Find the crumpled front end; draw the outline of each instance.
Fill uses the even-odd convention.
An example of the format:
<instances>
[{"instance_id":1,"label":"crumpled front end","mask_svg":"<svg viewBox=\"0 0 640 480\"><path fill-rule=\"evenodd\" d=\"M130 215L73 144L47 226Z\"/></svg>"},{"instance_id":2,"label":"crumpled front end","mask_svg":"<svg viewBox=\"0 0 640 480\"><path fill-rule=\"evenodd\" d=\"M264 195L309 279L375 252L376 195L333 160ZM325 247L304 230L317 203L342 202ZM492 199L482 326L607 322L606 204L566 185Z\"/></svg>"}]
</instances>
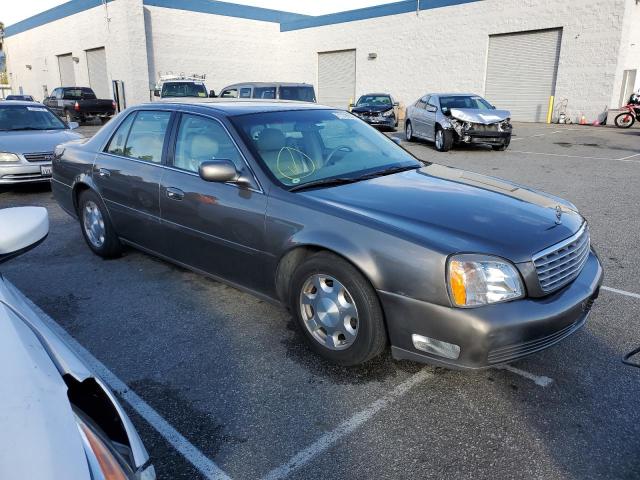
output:
<instances>
[{"instance_id":1,"label":"crumpled front end","mask_svg":"<svg viewBox=\"0 0 640 480\"><path fill-rule=\"evenodd\" d=\"M451 129L456 133L456 141L464 143L479 143L497 145L509 144L512 132L512 125L510 121L510 112L505 110L500 110L482 111L462 109L450 109L448 119Z\"/></svg>"}]
</instances>

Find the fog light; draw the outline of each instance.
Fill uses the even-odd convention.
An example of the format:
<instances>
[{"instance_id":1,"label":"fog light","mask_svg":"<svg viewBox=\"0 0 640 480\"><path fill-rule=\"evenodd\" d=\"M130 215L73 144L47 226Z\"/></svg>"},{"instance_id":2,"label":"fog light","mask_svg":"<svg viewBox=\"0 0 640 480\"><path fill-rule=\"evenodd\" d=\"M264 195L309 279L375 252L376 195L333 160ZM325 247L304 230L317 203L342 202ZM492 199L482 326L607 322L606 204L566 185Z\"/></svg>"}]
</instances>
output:
<instances>
[{"instance_id":1,"label":"fog light","mask_svg":"<svg viewBox=\"0 0 640 480\"><path fill-rule=\"evenodd\" d=\"M460 347L457 345L431 338L415 334L412 334L412 340L413 344L416 349L421 350L436 355L451 359L458 359L460 352Z\"/></svg>"}]
</instances>

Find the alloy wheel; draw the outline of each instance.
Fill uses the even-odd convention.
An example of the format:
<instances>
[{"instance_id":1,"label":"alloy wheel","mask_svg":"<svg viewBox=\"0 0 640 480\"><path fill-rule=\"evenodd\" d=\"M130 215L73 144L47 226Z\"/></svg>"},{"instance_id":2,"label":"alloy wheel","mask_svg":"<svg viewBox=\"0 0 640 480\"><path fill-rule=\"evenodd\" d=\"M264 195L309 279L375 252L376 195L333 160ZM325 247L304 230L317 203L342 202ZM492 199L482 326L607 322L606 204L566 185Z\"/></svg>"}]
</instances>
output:
<instances>
[{"instance_id":1,"label":"alloy wheel","mask_svg":"<svg viewBox=\"0 0 640 480\"><path fill-rule=\"evenodd\" d=\"M357 337L359 326L358 312L352 296L348 291L345 286L332 276L321 274L314 274L305 281L300 294L299 305L301 316L304 324L308 331L315 340L323 346L331 350L343 350L350 347L355 341Z\"/></svg>"},{"instance_id":2,"label":"alloy wheel","mask_svg":"<svg viewBox=\"0 0 640 480\"><path fill-rule=\"evenodd\" d=\"M105 241L105 226L102 214L95 202L91 201L87 201L84 205L82 214L84 231L90 243L96 248L101 248Z\"/></svg>"},{"instance_id":3,"label":"alloy wheel","mask_svg":"<svg viewBox=\"0 0 640 480\"><path fill-rule=\"evenodd\" d=\"M407 123L405 132L405 136L408 141L410 141L412 138L412 128L411 123Z\"/></svg>"},{"instance_id":4,"label":"alloy wheel","mask_svg":"<svg viewBox=\"0 0 640 480\"><path fill-rule=\"evenodd\" d=\"M437 149L441 149L443 148L444 140L444 136L443 131L440 129L436 131L435 140L435 144Z\"/></svg>"}]
</instances>

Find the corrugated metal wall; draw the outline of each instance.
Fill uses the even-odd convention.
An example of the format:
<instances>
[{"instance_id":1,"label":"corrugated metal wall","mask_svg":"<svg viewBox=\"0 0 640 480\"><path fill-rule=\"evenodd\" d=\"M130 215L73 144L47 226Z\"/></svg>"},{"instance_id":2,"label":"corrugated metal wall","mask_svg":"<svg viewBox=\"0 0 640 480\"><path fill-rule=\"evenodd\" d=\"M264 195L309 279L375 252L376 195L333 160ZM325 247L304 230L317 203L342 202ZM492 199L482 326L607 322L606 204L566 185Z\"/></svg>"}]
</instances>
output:
<instances>
[{"instance_id":1,"label":"corrugated metal wall","mask_svg":"<svg viewBox=\"0 0 640 480\"><path fill-rule=\"evenodd\" d=\"M339 108L347 109L350 101L354 99L355 93L356 69L356 61L355 50L320 53L318 55L318 99L319 103Z\"/></svg>"},{"instance_id":2,"label":"corrugated metal wall","mask_svg":"<svg viewBox=\"0 0 640 480\"><path fill-rule=\"evenodd\" d=\"M65 55L59 55L58 60L61 86L65 87L70 86L76 86L74 67L74 63L73 61L72 54L67 54Z\"/></svg>"},{"instance_id":3,"label":"corrugated metal wall","mask_svg":"<svg viewBox=\"0 0 640 480\"><path fill-rule=\"evenodd\" d=\"M86 51L87 65L90 85L98 98L111 98L107 73L106 54L104 48L98 48Z\"/></svg>"}]
</instances>

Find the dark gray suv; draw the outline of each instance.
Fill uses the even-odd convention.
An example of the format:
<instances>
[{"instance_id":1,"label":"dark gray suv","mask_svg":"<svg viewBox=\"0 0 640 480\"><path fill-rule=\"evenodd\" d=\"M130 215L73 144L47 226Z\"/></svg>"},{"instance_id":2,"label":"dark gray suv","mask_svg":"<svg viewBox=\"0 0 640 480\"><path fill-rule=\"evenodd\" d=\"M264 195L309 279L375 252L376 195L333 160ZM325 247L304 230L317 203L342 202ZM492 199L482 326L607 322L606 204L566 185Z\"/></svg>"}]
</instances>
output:
<instances>
[{"instance_id":1,"label":"dark gray suv","mask_svg":"<svg viewBox=\"0 0 640 480\"><path fill-rule=\"evenodd\" d=\"M139 105L122 113L85 144L75 143L59 146L53 165L53 193L63 208L78 218L87 243L94 252L105 257L118 256L124 243L288 306L315 352L344 365L358 364L379 355L390 342L394 356L462 368L476 368L510 361L553 345L583 326L602 281L602 266L591 247L587 223L570 202L502 180L421 161L376 130L348 112L301 102L218 102L194 104L174 103Z\"/></svg>"}]
</instances>

